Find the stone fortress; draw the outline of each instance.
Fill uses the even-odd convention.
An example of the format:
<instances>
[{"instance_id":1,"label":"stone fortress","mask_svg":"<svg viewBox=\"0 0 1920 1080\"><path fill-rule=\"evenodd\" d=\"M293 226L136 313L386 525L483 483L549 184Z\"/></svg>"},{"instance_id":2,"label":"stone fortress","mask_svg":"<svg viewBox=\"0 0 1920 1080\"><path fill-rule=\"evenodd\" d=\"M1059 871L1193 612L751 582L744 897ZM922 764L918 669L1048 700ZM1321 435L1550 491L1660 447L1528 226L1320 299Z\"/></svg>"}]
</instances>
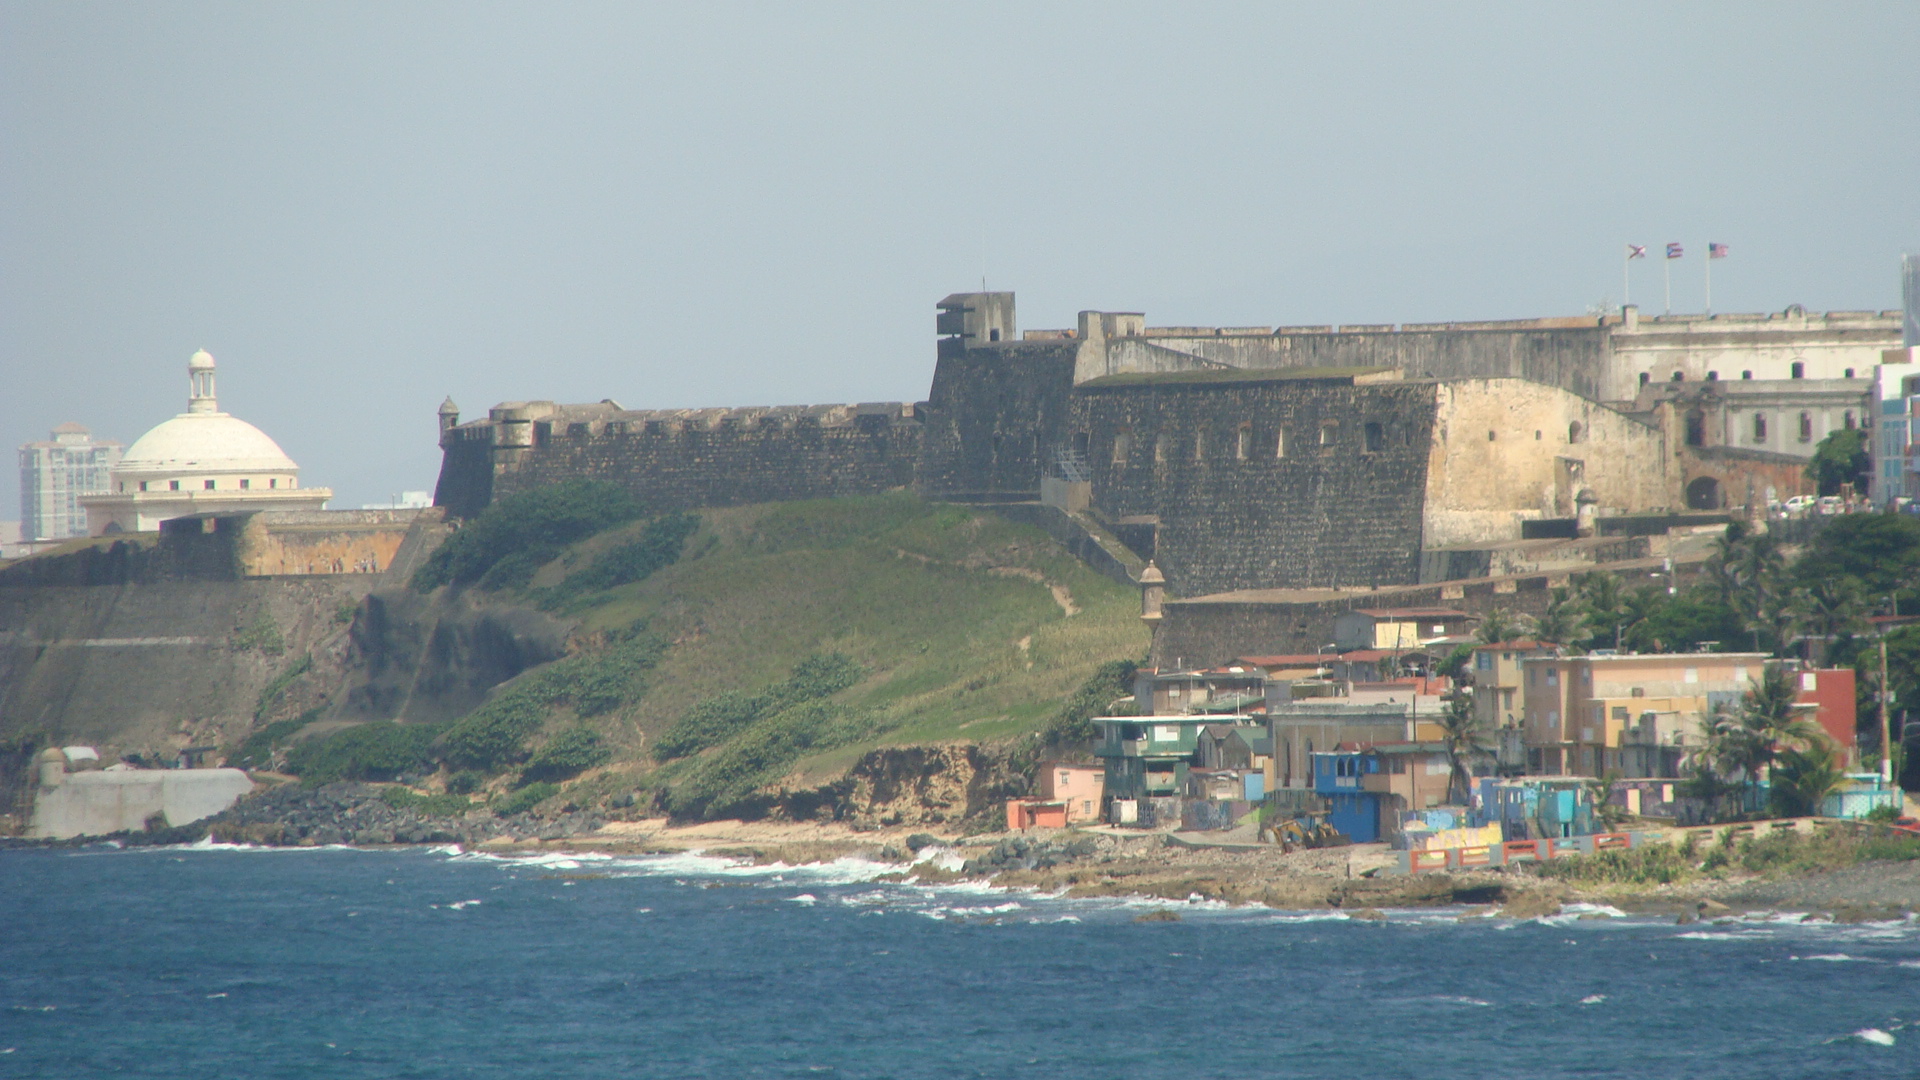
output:
<instances>
[{"instance_id":1,"label":"stone fortress","mask_svg":"<svg viewBox=\"0 0 1920 1080\"><path fill-rule=\"evenodd\" d=\"M1148 327L1141 313L1085 311L1072 329L1018 331L1013 293L957 293L938 303L936 368L927 402L634 411L615 403L506 402L464 425L450 400L439 411L443 463L434 501L455 516L472 516L493 499L572 477L612 479L660 510L908 490L933 498L990 505L1081 537L1132 578L1153 559L1174 597L1242 590L1398 586L1487 574L1513 546L1538 541L1596 544L1627 531L1620 519L1748 510L1804 492L1803 464L1828 431L1865 422L1873 369L1900 340L1900 312L1643 317L1631 306L1618 315L1470 323L1289 327Z\"/></svg>"}]
</instances>

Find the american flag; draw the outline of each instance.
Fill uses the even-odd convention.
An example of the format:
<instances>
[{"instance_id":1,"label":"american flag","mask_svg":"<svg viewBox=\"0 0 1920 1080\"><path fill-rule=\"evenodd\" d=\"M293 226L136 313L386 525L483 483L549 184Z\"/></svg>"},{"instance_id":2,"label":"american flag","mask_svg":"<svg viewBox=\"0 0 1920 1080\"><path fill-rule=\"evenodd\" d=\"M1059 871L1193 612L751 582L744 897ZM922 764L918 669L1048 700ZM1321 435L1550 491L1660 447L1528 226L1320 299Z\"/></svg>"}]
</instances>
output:
<instances>
[{"instance_id":1,"label":"american flag","mask_svg":"<svg viewBox=\"0 0 1920 1080\"><path fill-rule=\"evenodd\" d=\"M1642 245L1627 244L1627 258L1630 259L1646 257L1646 246Z\"/></svg>"},{"instance_id":2,"label":"american flag","mask_svg":"<svg viewBox=\"0 0 1920 1080\"><path fill-rule=\"evenodd\" d=\"M1728 245L1719 243L1713 243L1709 242L1709 258L1712 259L1724 258L1728 256L1729 250Z\"/></svg>"},{"instance_id":3,"label":"american flag","mask_svg":"<svg viewBox=\"0 0 1920 1080\"><path fill-rule=\"evenodd\" d=\"M1684 252L1682 244L1678 242L1671 242L1666 245L1665 252L1666 258L1671 259L1679 258L1683 256Z\"/></svg>"}]
</instances>

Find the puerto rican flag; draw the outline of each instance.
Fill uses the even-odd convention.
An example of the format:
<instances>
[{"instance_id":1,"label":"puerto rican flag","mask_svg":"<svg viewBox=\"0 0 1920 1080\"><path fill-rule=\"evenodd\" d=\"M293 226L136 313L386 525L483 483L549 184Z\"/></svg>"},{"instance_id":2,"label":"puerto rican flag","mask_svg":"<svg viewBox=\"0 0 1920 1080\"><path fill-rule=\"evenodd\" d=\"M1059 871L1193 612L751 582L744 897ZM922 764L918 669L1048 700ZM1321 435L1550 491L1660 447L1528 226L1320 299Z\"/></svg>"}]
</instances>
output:
<instances>
[{"instance_id":1,"label":"puerto rican flag","mask_svg":"<svg viewBox=\"0 0 1920 1080\"><path fill-rule=\"evenodd\" d=\"M1709 242L1709 259L1716 259L1728 257L1729 250L1728 245L1719 243L1713 243Z\"/></svg>"},{"instance_id":2,"label":"puerto rican flag","mask_svg":"<svg viewBox=\"0 0 1920 1080\"><path fill-rule=\"evenodd\" d=\"M1627 244L1627 259L1646 258L1646 245L1641 245Z\"/></svg>"},{"instance_id":3,"label":"puerto rican flag","mask_svg":"<svg viewBox=\"0 0 1920 1080\"><path fill-rule=\"evenodd\" d=\"M1673 259L1682 258L1684 251L1682 244L1678 242L1671 242L1665 245L1665 257L1669 259Z\"/></svg>"}]
</instances>

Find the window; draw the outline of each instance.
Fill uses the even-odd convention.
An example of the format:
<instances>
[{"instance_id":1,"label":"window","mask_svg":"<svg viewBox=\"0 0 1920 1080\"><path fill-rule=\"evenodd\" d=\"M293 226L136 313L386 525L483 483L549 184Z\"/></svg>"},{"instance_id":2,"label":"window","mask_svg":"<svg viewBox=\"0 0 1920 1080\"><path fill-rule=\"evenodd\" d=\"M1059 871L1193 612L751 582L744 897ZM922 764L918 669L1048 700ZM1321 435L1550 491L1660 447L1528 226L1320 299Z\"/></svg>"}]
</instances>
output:
<instances>
[{"instance_id":1,"label":"window","mask_svg":"<svg viewBox=\"0 0 1920 1080\"><path fill-rule=\"evenodd\" d=\"M1236 458L1241 461L1247 460L1251 457L1252 445L1252 436L1250 426L1243 424L1236 430Z\"/></svg>"},{"instance_id":2,"label":"window","mask_svg":"<svg viewBox=\"0 0 1920 1080\"><path fill-rule=\"evenodd\" d=\"M1496 441L1496 432L1490 429L1487 434L1488 441Z\"/></svg>"},{"instance_id":3,"label":"window","mask_svg":"<svg viewBox=\"0 0 1920 1080\"><path fill-rule=\"evenodd\" d=\"M1810 412L1803 411L1799 415L1799 421L1798 442L1807 443L1812 441L1813 429L1813 420Z\"/></svg>"},{"instance_id":4,"label":"window","mask_svg":"<svg viewBox=\"0 0 1920 1080\"><path fill-rule=\"evenodd\" d=\"M1171 441L1170 435L1163 433L1156 437L1154 445L1154 460L1158 463L1163 463L1168 460Z\"/></svg>"},{"instance_id":5,"label":"window","mask_svg":"<svg viewBox=\"0 0 1920 1080\"><path fill-rule=\"evenodd\" d=\"M1711 370L1706 374L1707 381L1713 382L1719 380L1719 376L1717 371Z\"/></svg>"},{"instance_id":6,"label":"window","mask_svg":"<svg viewBox=\"0 0 1920 1080\"><path fill-rule=\"evenodd\" d=\"M1805 370L1804 363L1800 361L1793 361L1790 366L1790 379L1803 379Z\"/></svg>"},{"instance_id":7,"label":"window","mask_svg":"<svg viewBox=\"0 0 1920 1080\"><path fill-rule=\"evenodd\" d=\"M1557 686L1559 681L1559 672L1557 668L1550 667L1546 669L1546 681L1548 686Z\"/></svg>"},{"instance_id":8,"label":"window","mask_svg":"<svg viewBox=\"0 0 1920 1080\"><path fill-rule=\"evenodd\" d=\"M269 481L269 488L277 488L277 478L271 478Z\"/></svg>"},{"instance_id":9,"label":"window","mask_svg":"<svg viewBox=\"0 0 1920 1080\"><path fill-rule=\"evenodd\" d=\"M1650 372L1644 372L1639 373L1639 384L1642 386L1647 386L1650 382Z\"/></svg>"},{"instance_id":10,"label":"window","mask_svg":"<svg viewBox=\"0 0 1920 1080\"><path fill-rule=\"evenodd\" d=\"M1676 370L1671 373L1670 381L1677 383L1684 381L1684 371Z\"/></svg>"},{"instance_id":11,"label":"window","mask_svg":"<svg viewBox=\"0 0 1920 1080\"><path fill-rule=\"evenodd\" d=\"M1705 414L1701 409L1689 410L1685 420L1685 441L1688 446L1704 446L1706 441Z\"/></svg>"},{"instance_id":12,"label":"window","mask_svg":"<svg viewBox=\"0 0 1920 1080\"><path fill-rule=\"evenodd\" d=\"M1684 683L1691 684L1699 682L1699 672L1697 668L1685 668L1683 676Z\"/></svg>"},{"instance_id":13,"label":"window","mask_svg":"<svg viewBox=\"0 0 1920 1080\"><path fill-rule=\"evenodd\" d=\"M1280 429L1276 434L1275 447L1275 456L1277 460L1286 456L1286 433L1284 429Z\"/></svg>"},{"instance_id":14,"label":"window","mask_svg":"<svg viewBox=\"0 0 1920 1080\"><path fill-rule=\"evenodd\" d=\"M1535 434L1536 441L1542 441L1543 437L1543 431L1537 428Z\"/></svg>"},{"instance_id":15,"label":"window","mask_svg":"<svg viewBox=\"0 0 1920 1080\"><path fill-rule=\"evenodd\" d=\"M1625 721L1629 719L1628 708L1621 706L1612 707L1612 718L1621 721Z\"/></svg>"},{"instance_id":16,"label":"window","mask_svg":"<svg viewBox=\"0 0 1920 1080\"><path fill-rule=\"evenodd\" d=\"M1323 447L1329 447L1334 444L1338 425L1337 421L1324 421L1321 426L1319 433L1319 445Z\"/></svg>"},{"instance_id":17,"label":"window","mask_svg":"<svg viewBox=\"0 0 1920 1080\"><path fill-rule=\"evenodd\" d=\"M1586 434L1584 425L1577 420L1569 424L1568 433L1568 444L1577 444L1584 441Z\"/></svg>"},{"instance_id":18,"label":"window","mask_svg":"<svg viewBox=\"0 0 1920 1080\"><path fill-rule=\"evenodd\" d=\"M210 479L204 481L204 490L216 490L216 481Z\"/></svg>"},{"instance_id":19,"label":"window","mask_svg":"<svg viewBox=\"0 0 1920 1080\"><path fill-rule=\"evenodd\" d=\"M1850 380L1855 378L1855 369L1850 367L1845 369L1844 370L1843 377Z\"/></svg>"},{"instance_id":20,"label":"window","mask_svg":"<svg viewBox=\"0 0 1920 1080\"><path fill-rule=\"evenodd\" d=\"M1365 448L1367 452L1378 452L1383 449L1385 442L1384 430L1381 424L1377 422L1367 422L1364 427L1364 436Z\"/></svg>"},{"instance_id":21,"label":"window","mask_svg":"<svg viewBox=\"0 0 1920 1080\"><path fill-rule=\"evenodd\" d=\"M1743 370L1741 374L1742 380L1751 380L1753 376L1752 370Z\"/></svg>"},{"instance_id":22,"label":"window","mask_svg":"<svg viewBox=\"0 0 1920 1080\"><path fill-rule=\"evenodd\" d=\"M1846 430L1852 430L1856 427L1855 420L1855 416L1852 410L1847 410L1844 414L1844 426Z\"/></svg>"},{"instance_id":23,"label":"window","mask_svg":"<svg viewBox=\"0 0 1920 1080\"><path fill-rule=\"evenodd\" d=\"M139 481L139 490L143 492L148 490L148 481Z\"/></svg>"},{"instance_id":24,"label":"window","mask_svg":"<svg viewBox=\"0 0 1920 1080\"><path fill-rule=\"evenodd\" d=\"M246 478L242 478L239 482L239 488L242 490L250 490L250 479Z\"/></svg>"},{"instance_id":25,"label":"window","mask_svg":"<svg viewBox=\"0 0 1920 1080\"><path fill-rule=\"evenodd\" d=\"M171 480L169 483L169 491L176 491L180 490L180 482L177 480Z\"/></svg>"},{"instance_id":26,"label":"window","mask_svg":"<svg viewBox=\"0 0 1920 1080\"><path fill-rule=\"evenodd\" d=\"M1130 451L1130 433L1126 428L1121 428L1114 433L1112 444L1112 463L1116 465L1123 465L1127 462Z\"/></svg>"},{"instance_id":27,"label":"window","mask_svg":"<svg viewBox=\"0 0 1920 1080\"><path fill-rule=\"evenodd\" d=\"M1752 430L1753 441L1757 443L1766 441L1768 433L1767 419L1765 414L1756 412L1753 417Z\"/></svg>"},{"instance_id":28,"label":"window","mask_svg":"<svg viewBox=\"0 0 1920 1080\"><path fill-rule=\"evenodd\" d=\"M1488 651L1482 651L1475 654L1475 669L1478 671L1491 671L1493 668L1493 654Z\"/></svg>"}]
</instances>

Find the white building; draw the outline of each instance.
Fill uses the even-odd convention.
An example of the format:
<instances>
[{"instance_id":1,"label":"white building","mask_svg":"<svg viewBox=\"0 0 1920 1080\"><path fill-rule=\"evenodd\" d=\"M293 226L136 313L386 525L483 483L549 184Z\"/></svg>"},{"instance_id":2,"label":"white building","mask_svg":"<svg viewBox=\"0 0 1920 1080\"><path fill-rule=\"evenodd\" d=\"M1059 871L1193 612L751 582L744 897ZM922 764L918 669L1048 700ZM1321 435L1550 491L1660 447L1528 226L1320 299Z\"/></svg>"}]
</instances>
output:
<instances>
[{"instance_id":1,"label":"white building","mask_svg":"<svg viewBox=\"0 0 1920 1080\"><path fill-rule=\"evenodd\" d=\"M125 446L115 440L94 440L86 427L69 421L53 429L49 440L26 443L19 448L21 484L21 539L25 541L57 541L88 534L86 513L79 500L84 495L109 491L111 467L120 460Z\"/></svg>"},{"instance_id":2,"label":"white building","mask_svg":"<svg viewBox=\"0 0 1920 1080\"><path fill-rule=\"evenodd\" d=\"M218 410L214 384L215 364L212 355L200 350L188 362L190 391L187 411L160 424L135 441L112 471L109 493L83 498L90 533L155 531L164 520L192 515L242 513L255 510L321 510L332 495L330 488L299 488L298 467L271 438L254 426Z\"/></svg>"}]
</instances>

